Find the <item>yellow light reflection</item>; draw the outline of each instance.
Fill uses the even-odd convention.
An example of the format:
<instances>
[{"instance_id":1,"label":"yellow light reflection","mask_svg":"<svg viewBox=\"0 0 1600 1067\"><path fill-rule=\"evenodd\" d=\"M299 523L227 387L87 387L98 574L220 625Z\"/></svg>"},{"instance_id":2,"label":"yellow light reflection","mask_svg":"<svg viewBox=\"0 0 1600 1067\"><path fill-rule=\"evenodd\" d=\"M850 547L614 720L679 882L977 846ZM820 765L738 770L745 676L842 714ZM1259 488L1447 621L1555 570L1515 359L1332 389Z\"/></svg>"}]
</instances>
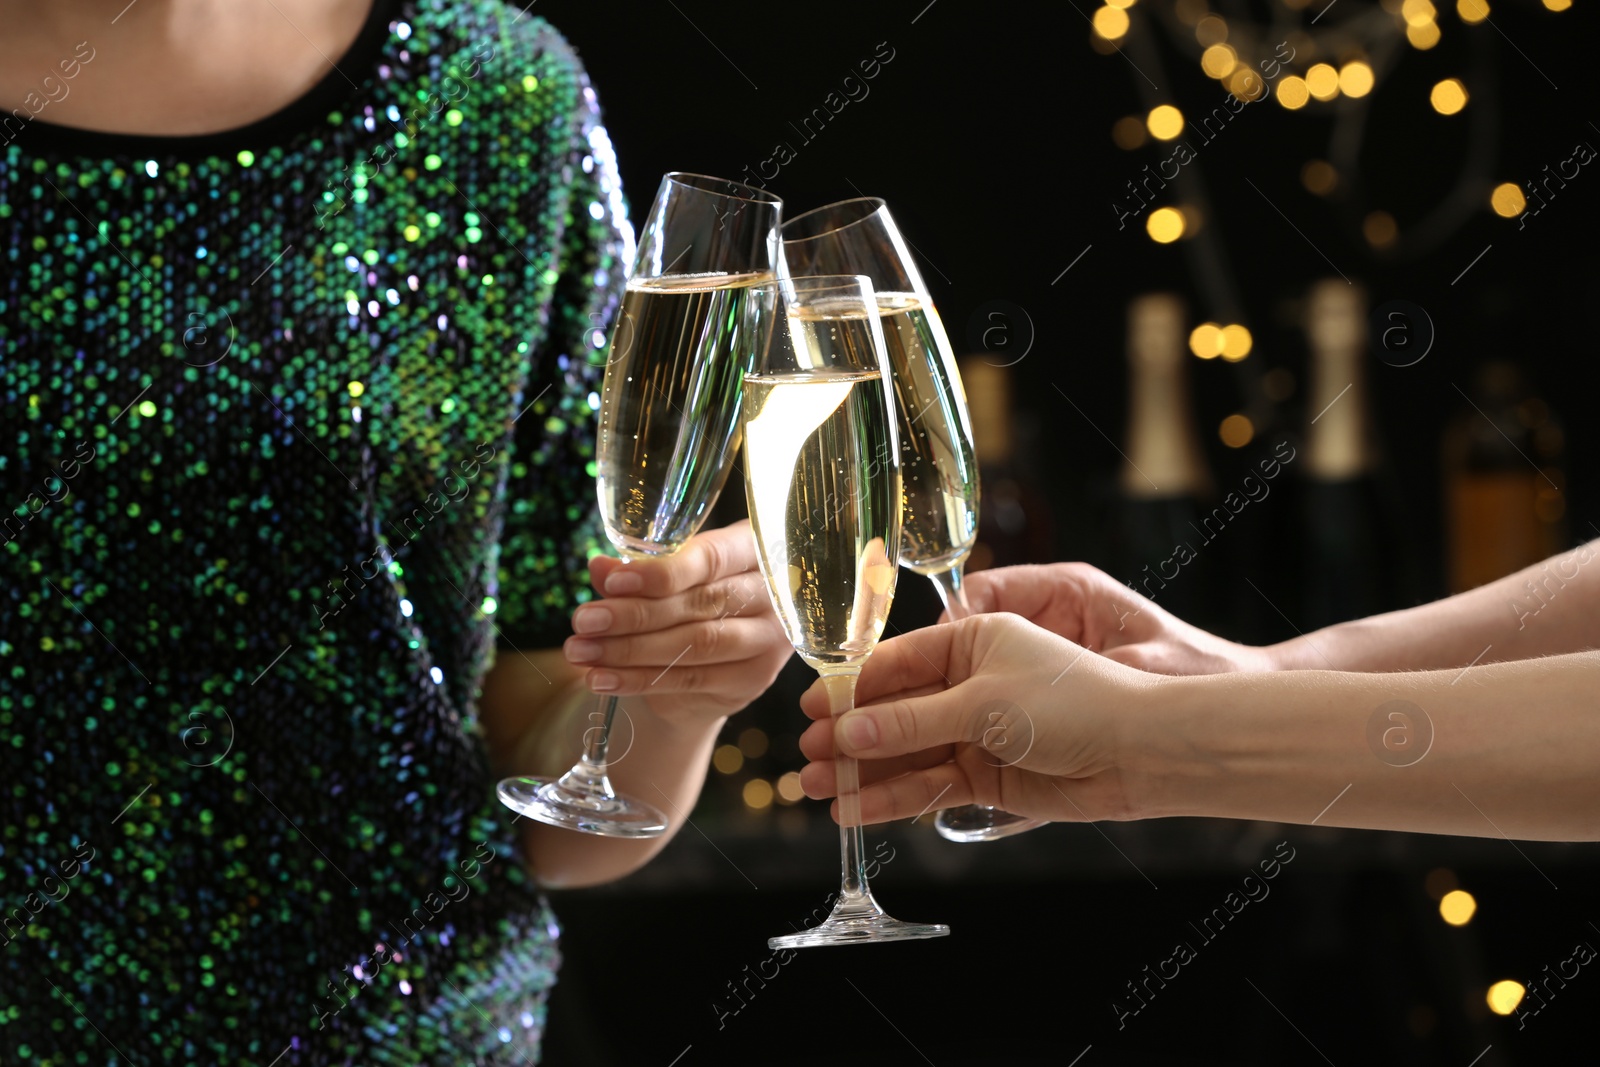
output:
<instances>
[{"instance_id":1,"label":"yellow light reflection","mask_svg":"<svg viewBox=\"0 0 1600 1067\"><path fill-rule=\"evenodd\" d=\"M1419 50L1428 50L1436 46L1441 37L1441 32L1436 23L1430 22L1419 25L1408 25L1406 31L1408 41Z\"/></svg>"},{"instance_id":2,"label":"yellow light reflection","mask_svg":"<svg viewBox=\"0 0 1600 1067\"><path fill-rule=\"evenodd\" d=\"M1130 23L1128 14L1119 7L1103 6L1094 13L1092 20L1093 29L1102 38L1112 41L1120 40L1127 33Z\"/></svg>"},{"instance_id":3,"label":"yellow light reflection","mask_svg":"<svg viewBox=\"0 0 1600 1067\"><path fill-rule=\"evenodd\" d=\"M1339 72L1328 63L1317 63L1306 71L1305 80L1308 89L1312 96L1321 101L1330 101L1339 95Z\"/></svg>"},{"instance_id":4,"label":"yellow light reflection","mask_svg":"<svg viewBox=\"0 0 1600 1067\"><path fill-rule=\"evenodd\" d=\"M1492 209L1500 216L1510 218L1518 216L1526 209L1527 203L1523 191L1514 183L1506 182L1496 186L1491 195L1490 201Z\"/></svg>"},{"instance_id":5,"label":"yellow light reflection","mask_svg":"<svg viewBox=\"0 0 1600 1067\"><path fill-rule=\"evenodd\" d=\"M1146 141L1146 129L1144 120L1137 116L1127 116L1114 123L1112 130L1112 139L1119 148L1131 151L1141 147Z\"/></svg>"},{"instance_id":6,"label":"yellow light reflection","mask_svg":"<svg viewBox=\"0 0 1600 1067\"><path fill-rule=\"evenodd\" d=\"M1511 1015L1521 1002L1526 992L1525 986L1515 980L1502 980L1490 986L1486 994L1486 1001L1491 1011L1500 1015Z\"/></svg>"},{"instance_id":7,"label":"yellow light reflection","mask_svg":"<svg viewBox=\"0 0 1600 1067\"><path fill-rule=\"evenodd\" d=\"M758 727L750 727L741 732L738 741L738 746L742 754L749 759L756 759L765 755L769 747L769 740L767 734Z\"/></svg>"},{"instance_id":8,"label":"yellow light reflection","mask_svg":"<svg viewBox=\"0 0 1600 1067\"><path fill-rule=\"evenodd\" d=\"M1367 95L1372 89L1375 83L1375 76L1370 64L1360 60L1355 60L1347 63L1340 69L1338 82L1339 90L1345 95L1357 98Z\"/></svg>"},{"instance_id":9,"label":"yellow light reflection","mask_svg":"<svg viewBox=\"0 0 1600 1067\"><path fill-rule=\"evenodd\" d=\"M1201 59L1202 70L1213 79L1223 79L1237 67L1237 55L1232 46L1225 44L1214 44L1204 50Z\"/></svg>"},{"instance_id":10,"label":"yellow light reflection","mask_svg":"<svg viewBox=\"0 0 1600 1067\"><path fill-rule=\"evenodd\" d=\"M1444 115L1453 115L1459 112L1466 106L1468 95L1464 85L1459 79L1451 78L1438 82L1433 88L1430 95L1430 102L1436 111Z\"/></svg>"},{"instance_id":11,"label":"yellow light reflection","mask_svg":"<svg viewBox=\"0 0 1600 1067\"><path fill-rule=\"evenodd\" d=\"M1310 99L1310 93L1305 81L1297 75L1287 75L1280 80L1277 91L1277 100L1282 107L1291 110L1297 110L1303 108Z\"/></svg>"},{"instance_id":12,"label":"yellow light reflection","mask_svg":"<svg viewBox=\"0 0 1600 1067\"><path fill-rule=\"evenodd\" d=\"M1237 362L1247 357L1252 349L1253 339L1249 330L1242 325L1232 324L1224 327L1221 332L1221 356L1229 362Z\"/></svg>"},{"instance_id":13,"label":"yellow light reflection","mask_svg":"<svg viewBox=\"0 0 1600 1067\"><path fill-rule=\"evenodd\" d=\"M1205 322L1194 328L1190 335L1189 344L1193 354L1202 359L1212 359L1221 355L1223 348L1222 328L1215 322Z\"/></svg>"},{"instance_id":14,"label":"yellow light reflection","mask_svg":"<svg viewBox=\"0 0 1600 1067\"><path fill-rule=\"evenodd\" d=\"M1377 249L1387 248L1394 243L1398 235L1398 227L1395 219L1390 213L1383 211L1375 211L1366 216L1363 222L1363 234L1371 245Z\"/></svg>"},{"instance_id":15,"label":"yellow light reflection","mask_svg":"<svg viewBox=\"0 0 1600 1067\"><path fill-rule=\"evenodd\" d=\"M1175 106L1164 104L1152 109L1147 116L1147 126L1152 136L1160 140L1173 140L1181 133L1185 121L1181 111Z\"/></svg>"},{"instance_id":16,"label":"yellow light reflection","mask_svg":"<svg viewBox=\"0 0 1600 1067\"><path fill-rule=\"evenodd\" d=\"M745 758L736 745L726 744L717 747L713 753L712 762L715 769L721 773L729 775L735 774L742 768Z\"/></svg>"},{"instance_id":17,"label":"yellow light reflection","mask_svg":"<svg viewBox=\"0 0 1600 1067\"><path fill-rule=\"evenodd\" d=\"M1543 0L1544 6L1549 10L1555 12L1567 11L1572 5L1570 0Z\"/></svg>"},{"instance_id":18,"label":"yellow light reflection","mask_svg":"<svg viewBox=\"0 0 1600 1067\"><path fill-rule=\"evenodd\" d=\"M1464 890L1456 889L1447 893L1441 898L1439 906L1440 914L1444 921L1453 926L1464 926L1469 922L1475 913L1477 906L1474 896Z\"/></svg>"},{"instance_id":19,"label":"yellow light reflection","mask_svg":"<svg viewBox=\"0 0 1600 1067\"><path fill-rule=\"evenodd\" d=\"M1219 435L1224 444L1231 448L1240 448L1250 443L1254 436L1254 426L1250 419L1241 414L1233 414L1224 419L1219 428Z\"/></svg>"},{"instance_id":20,"label":"yellow light reflection","mask_svg":"<svg viewBox=\"0 0 1600 1067\"><path fill-rule=\"evenodd\" d=\"M792 804L804 799L804 795L799 772L791 771L780 776L777 785L777 795L779 803Z\"/></svg>"},{"instance_id":21,"label":"yellow light reflection","mask_svg":"<svg viewBox=\"0 0 1600 1067\"><path fill-rule=\"evenodd\" d=\"M771 806L774 794L771 784L763 779L755 778L746 782L743 787L742 794L744 802L750 808L756 810L763 810Z\"/></svg>"},{"instance_id":22,"label":"yellow light reflection","mask_svg":"<svg viewBox=\"0 0 1600 1067\"><path fill-rule=\"evenodd\" d=\"M1489 4L1483 0L1457 0L1456 9L1458 15L1464 23L1471 25L1477 24L1488 18L1490 11Z\"/></svg>"},{"instance_id":23,"label":"yellow light reflection","mask_svg":"<svg viewBox=\"0 0 1600 1067\"><path fill-rule=\"evenodd\" d=\"M1301 180L1306 189L1316 195L1325 196L1332 192L1338 185L1338 172L1329 162L1322 160L1310 160L1302 167Z\"/></svg>"},{"instance_id":24,"label":"yellow light reflection","mask_svg":"<svg viewBox=\"0 0 1600 1067\"><path fill-rule=\"evenodd\" d=\"M1152 240L1162 244L1172 243L1184 234L1184 218L1180 211L1171 207L1163 207L1151 213L1147 220L1147 231Z\"/></svg>"},{"instance_id":25,"label":"yellow light reflection","mask_svg":"<svg viewBox=\"0 0 1600 1067\"><path fill-rule=\"evenodd\" d=\"M1401 7L1401 15L1410 26L1420 26L1434 21L1437 14L1435 6L1428 0L1403 0Z\"/></svg>"},{"instance_id":26,"label":"yellow light reflection","mask_svg":"<svg viewBox=\"0 0 1600 1067\"><path fill-rule=\"evenodd\" d=\"M1228 35L1228 27L1226 23L1221 17L1214 15L1207 15L1199 20L1195 29L1195 35L1198 42L1203 46L1208 47L1212 45L1226 42Z\"/></svg>"}]
</instances>

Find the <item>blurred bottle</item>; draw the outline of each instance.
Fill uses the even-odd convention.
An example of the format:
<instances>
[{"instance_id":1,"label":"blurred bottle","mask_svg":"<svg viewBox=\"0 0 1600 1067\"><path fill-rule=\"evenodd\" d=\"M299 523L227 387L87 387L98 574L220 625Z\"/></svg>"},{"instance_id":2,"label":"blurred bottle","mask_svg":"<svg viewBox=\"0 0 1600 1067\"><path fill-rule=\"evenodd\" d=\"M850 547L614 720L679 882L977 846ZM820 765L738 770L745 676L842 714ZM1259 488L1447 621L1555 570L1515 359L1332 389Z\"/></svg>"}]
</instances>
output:
<instances>
[{"instance_id":1,"label":"blurred bottle","mask_svg":"<svg viewBox=\"0 0 1600 1067\"><path fill-rule=\"evenodd\" d=\"M1366 299L1363 290L1337 278L1315 283L1308 295L1306 318L1311 378L1307 402L1308 424L1305 450L1306 608L1303 626L1307 630L1377 612L1393 605L1402 581L1396 562L1404 553L1395 540L1404 536L1404 524L1393 517L1378 475L1379 459L1366 383L1367 347Z\"/></svg>"},{"instance_id":2,"label":"blurred bottle","mask_svg":"<svg viewBox=\"0 0 1600 1067\"><path fill-rule=\"evenodd\" d=\"M1196 428L1187 378L1187 335L1183 302L1172 294L1153 294L1134 299L1129 308L1127 351L1130 377L1130 403L1125 460L1120 472L1115 574L1184 619L1204 625L1211 621L1215 602L1209 594L1216 562L1204 547L1222 531L1204 529L1201 502L1211 496L1213 485Z\"/></svg>"},{"instance_id":3,"label":"blurred bottle","mask_svg":"<svg viewBox=\"0 0 1600 1067\"><path fill-rule=\"evenodd\" d=\"M1012 373L1010 368L990 362L986 357L971 356L959 360L959 372L969 408L980 475L979 536L967 565L968 572L999 566L1053 561L1053 520L1048 501L1032 477L1018 419L1012 404Z\"/></svg>"},{"instance_id":4,"label":"blurred bottle","mask_svg":"<svg viewBox=\"0 0 1600 1067\"><path fill-rule=\"evenodd\" d=\"M1448 424L1443 443L1448 579L1451 593L1474 588L1557 553L1568 545L1562 459L1564 434L1546 402L1533 394L1520 369L1510 362L1496 361L1481 365L1474 374L1469 403Z\"/></svg>"}]
</instances>

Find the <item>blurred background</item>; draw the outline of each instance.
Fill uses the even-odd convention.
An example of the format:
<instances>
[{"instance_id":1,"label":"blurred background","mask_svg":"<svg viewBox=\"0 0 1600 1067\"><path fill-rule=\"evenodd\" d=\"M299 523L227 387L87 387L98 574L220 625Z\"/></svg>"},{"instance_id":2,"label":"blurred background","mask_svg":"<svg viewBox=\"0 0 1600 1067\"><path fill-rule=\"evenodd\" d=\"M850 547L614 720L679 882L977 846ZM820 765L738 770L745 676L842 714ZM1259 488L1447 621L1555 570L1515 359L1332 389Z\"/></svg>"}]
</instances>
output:
<instances>
[{"instance_id":1,"label":"blurred background","mask_svg":"<svg viewBox=\"0 0 1600 1067\"><path fill-rule=\"evenodd\" d=\"M766 182L793 214L853 195L884 196L910 241L961 360L983 474L982 533L971 567L1076 559L1100 566L1190 621L1237 639L1261 643L1468 588L1600 534L1600 443L1590 409L1600 380L1591 333L1596 272L1599 15L1567 0L1070 1L982 6L953 0L761 5L675 0L627 8L547 0L535 7L579 48L598 89L637 223L665 170ZM558 895L569 960L553 1003L547 1062L657 1064L1275 1063L1542 1064L1568 1061L1588 1046L1600 978L1570 961L1579 942L1600 946L1600 865L1592 848L1196 820L1047 828L993 844L951 845L924 819L869 834L876 891L898 917L950 923L949 940L772 956L764 939L810 921L837 883L837 830L797 789L798 696L812 677L796 660L765 700L731 721L693 822L646 871L608 888ZM1207 939L1195 927L1264 860L1292 853L1269 893ZM891 630L914 630L938 615L931 585L903 573ZM1197 951L1170 982L1152 979L1182 940Z\"/></svg>"}]
</instances>

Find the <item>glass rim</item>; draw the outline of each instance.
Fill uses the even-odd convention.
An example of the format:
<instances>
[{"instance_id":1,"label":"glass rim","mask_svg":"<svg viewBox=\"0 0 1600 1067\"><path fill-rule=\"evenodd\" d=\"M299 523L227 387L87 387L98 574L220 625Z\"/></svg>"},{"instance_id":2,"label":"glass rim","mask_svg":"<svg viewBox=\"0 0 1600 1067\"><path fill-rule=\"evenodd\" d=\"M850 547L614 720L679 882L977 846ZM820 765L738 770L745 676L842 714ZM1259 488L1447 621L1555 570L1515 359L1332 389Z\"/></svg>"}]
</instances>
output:
<instances>
[{"instance_id":1,"label":"glass rim","mask_svg":"<svg viewBox=\"0 0 1600 1067\"><path fill-rule=\"evenodd\" d=\"M782 207L782 198L757 187L733 180L695 172L674 171L665 174L663 180L698 192L750 203ZM753 195L744 196L731 192L704 187L701 182L717 183L724 187L743 190Z\"/></svg>"},{"instance_id":2,"label":"glass rim","mask_svg":"<svg viewBox=\"0 0 1600 1067\"><path fill-rule=\"evenodd\" d=\"M751 291L783 293L802 290L808 294L832 291L853 291L859 293L864 290L876 298L876 289L869 274L818 274L814 275L787 275L758 283L750 287Z\"/></svg>"},{"instance_id":3,"label":"glass rim","mask_svg":"<svg viewBox=\"0 0 1600 1067\"><path fill-rule=\"evenodd\" d=\"M802 236L791 237L783 236L783 241L788 244L798 244L822 238L864 223L887 208L886 200L879 197L861 196L822 205L792 217L784 222L780 228L780 234L801 222L823 213L857 205L871 205L870 209L864 211L860 216L828 229Z\"/></svg>"}]
</instances>

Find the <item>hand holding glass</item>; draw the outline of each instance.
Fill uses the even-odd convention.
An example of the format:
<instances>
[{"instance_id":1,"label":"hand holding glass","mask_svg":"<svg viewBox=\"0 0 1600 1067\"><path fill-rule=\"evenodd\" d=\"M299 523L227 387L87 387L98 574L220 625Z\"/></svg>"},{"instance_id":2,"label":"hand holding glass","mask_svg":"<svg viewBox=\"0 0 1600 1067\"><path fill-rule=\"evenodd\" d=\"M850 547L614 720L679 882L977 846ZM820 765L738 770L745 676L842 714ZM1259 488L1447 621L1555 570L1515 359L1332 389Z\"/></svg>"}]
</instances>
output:
<instances>
[{"instance_id":1,"label":"hand holding glass","mask_svg":"<svg viewBox=\"0 0 1600 1067\"><path fill-rule=\"evenodd\" d=\"M901 486L898 448L882 329L870 281L857 277L787 279L754 289L746 313L759 322L749 332L771 338L745 381L743 416L747 500L762 571L786 634L803 659L821 675L835 717L852 708L857 675L881 636L895 588L901 524ZM773 949L935 937L949 934L948 926L900 922L887 915L872 897L863 865L859 774L855 759L836 757L843 886L829 919L814 928L768 940Z\"/></svg>"},{"instance_id":2,"label":"hand holding glass","mask_svg":"<svg viewBox=\"0 0 1600 1067\"><path fill-rule=\"evenodd\" d=\"M699 175L672 173L663 179L643 230L621 310L609 341L600 409L597 454L599 504L607 535L625 561L673 555L700 529L726 481L738 451L742 376L762 340L744 333L765 323L742 314L753 285L771 280L777 261L781 200L747 185ZM605 700L602 727L585 731L583 756L560 780L521 776L500 782L497 793L504 804L540 822L604 836L638 838L658 836L668 828L665 816L652 805L614 792L607 773L607 748L619 698Z\"/></svg>"}]
</instances>

